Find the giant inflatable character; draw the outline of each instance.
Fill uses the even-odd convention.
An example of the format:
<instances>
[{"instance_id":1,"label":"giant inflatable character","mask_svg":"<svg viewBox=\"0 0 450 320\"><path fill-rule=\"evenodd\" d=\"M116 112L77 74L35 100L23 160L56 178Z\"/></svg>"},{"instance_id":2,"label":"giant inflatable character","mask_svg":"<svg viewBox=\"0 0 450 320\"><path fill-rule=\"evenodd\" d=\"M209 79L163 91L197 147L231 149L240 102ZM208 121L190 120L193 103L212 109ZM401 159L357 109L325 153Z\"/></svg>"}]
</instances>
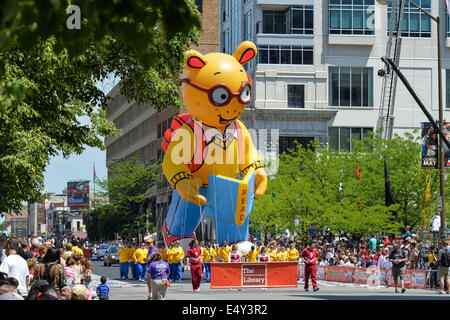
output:
<instances>
[{"instance_id":1,"label":"giant inflatable character","mask_svg":"<svg viewBox=\"0 0 450 320\"><path fill-rule=\"evenodd\" d=\"M267 178L263 164L247 129L242 122L238 120L245 108L252 100L252 81L243 68L244 64L255 58L257 51L256 47L251 41L245 41L239 45L233 55L221 53L211 53L204 55L194 50L188 51L185 63L188 73L187 78L183 79L184 87L183 100L188 112L174 117L171 127L164 133L163 144L165 155L162 166L165 175L174 190L171 204L163 226L164 238L166 245L181 239L193 240L194 233L202 218L206 207L212 208L213 211L225 211L225 215L230 215L230 219L217 219L214 224L216 239L220 244L225 239L229 244L245 242L248 238L248 207L246 215L242 215L240 223L233 223L235 213L226 206L234 201L218 201L228 196L230 192L224 192L208 195L208 182L215 181L210 178L219 177L237 179L240 173L246 175L251 169L253 176L251 189L255 199L260 198L266 192ZM213 208L220 205L222 208Z\"/></svg>"}]
</instances>

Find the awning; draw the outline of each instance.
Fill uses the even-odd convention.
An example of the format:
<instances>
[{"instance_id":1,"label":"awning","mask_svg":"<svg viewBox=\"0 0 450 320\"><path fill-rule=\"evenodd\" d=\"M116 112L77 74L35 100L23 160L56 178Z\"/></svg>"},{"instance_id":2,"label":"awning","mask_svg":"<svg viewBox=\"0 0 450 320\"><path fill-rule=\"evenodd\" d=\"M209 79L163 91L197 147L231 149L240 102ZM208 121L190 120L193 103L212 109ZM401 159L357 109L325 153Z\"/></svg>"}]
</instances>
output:
<instances>
[{"instance_id":1,"label":"awning","mask_svg":"<svg viewBox=\"0 0 450 320\"><path fill-rule=\"evenodd\" d=\"M85 239L86 237L87 239L87 233L79 232L73 232L72 235L72 237Z\"/></svg>"}]
</instances>

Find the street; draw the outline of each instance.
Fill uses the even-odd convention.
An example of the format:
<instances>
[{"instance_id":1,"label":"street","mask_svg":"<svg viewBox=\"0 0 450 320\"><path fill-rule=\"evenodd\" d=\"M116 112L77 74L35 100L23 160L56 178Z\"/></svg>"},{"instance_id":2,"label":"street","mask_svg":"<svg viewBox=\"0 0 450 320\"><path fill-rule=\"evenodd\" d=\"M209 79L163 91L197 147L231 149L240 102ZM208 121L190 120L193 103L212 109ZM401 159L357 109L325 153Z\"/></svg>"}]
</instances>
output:
<instances>
[{"instance_id":1,"label":"street","mask_svg":"<svg viewBox=\"0 0 450 320\"><path fill-rule=\"evenodd\" d=\"M225 289L210 289L209 284L203 281L199 293L195 295L192 291L192 285L189 271L183 272L183 279L181 283L173 283L167 292L166 300L262 300L376 300L450 300L450 295L438 295L436 290L424 289L409 289L403 294L395 294L393 288L388 288L380 286L372 286L321 281L317 281L320 288L319 292L305 292L303 288L303 280L301 279L297 288L269 288L266 290L258 288L252 289L243 289L239 291L236 289L229 290ZM93 280L96 285L99 281L100 276L106 276L108 280L107 283L110 288L110 300L147 300L148 291L146 284L134 280L120 281L119 265L115 264L109 267L103 267L103 261L94 261L93 276ZM131 270L129 274L131 277Z\"/></svg>"}]
</instances>

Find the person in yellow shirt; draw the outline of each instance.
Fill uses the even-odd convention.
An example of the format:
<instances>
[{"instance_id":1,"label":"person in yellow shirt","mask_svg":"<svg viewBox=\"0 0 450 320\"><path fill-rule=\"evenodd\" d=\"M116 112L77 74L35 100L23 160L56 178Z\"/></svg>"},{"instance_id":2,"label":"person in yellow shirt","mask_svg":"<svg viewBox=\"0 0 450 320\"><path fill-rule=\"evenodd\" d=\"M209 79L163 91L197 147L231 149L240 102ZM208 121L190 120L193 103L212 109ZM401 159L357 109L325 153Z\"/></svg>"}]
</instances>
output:
<instances>
[{"instance_id":1,"label":"person in yellow shirt","mask_svg":"<svg viewBox=\"0 0 450 320\"><path fill-rule=\"evenodd\" d=\"M158 252L160 252L161 256L161 260L167 262L168 260L168 255L167 250L168 250L165 246L164 242L160 242L158 245Z\"/></svg>"},{"instance_id":2,"label":"person in yellow shirt","mask_svg":"<svg viewBox=\"0 0 450 320\"><path fill-rule=\"evenodd\" d=\"M259 255L259 253L256 249L255 251L255 246L251 246L251 250L246 254L246 261L249 262L257 262L257 258Z\"/></svg>"},{"instance_id":3,"label":"person in yellow shirt","mask_svg":"<svg viewBox=\"0 0 450 320\"><path fill-rule=\"evenodd\" d=\"M299 251L295 248L295 244L291 244L289 250L287 251L288 261L298 261L299 257Z\"/></svg>"},{"instance_id":4,"label":"person in yellow shirt","mask_svg":"<svg viewBox=\"0 0 450 320\"><path fill-rule=\"evenodd\" d=\"M271 242L268 249L266 253L270 256L270 261L278 261L277 250L274 242Z\"/></svg>"},{"instance_id":5,"label":"person in yellow shirt","mask_svg":"<svg viewBox=\"0 0 450 320\"><path fill-rule=\"evenodd\" d=\"M216 250L211 246L213 245L209 242L208 242L202 252L203 265L205 268L205 278L206 282L210 282L211 278L211 262L215 262L215 259L217 255Z\"/></svg>"},{"instance_id":6,"label":"person in yellow shirt","mask_svg":"<svg viewBox=\"0 0 450 320\"><path fill-rule=\"evenodd\" d=\"M138 263L137 264L137 273L138 281L141 282L145 282L146 270L146 263L144 259L146 259L148 254L148 249L146 249L146 247L145 243L141 243L139 248L134 251L133 256L133 260Z\"/></svg>"},{"instance_id":7,"label":"person in yellow shirt","mask_svg":"<svg viewBox=\"0 0 450 320\"><path fill-rule=\"evenodd\" d=\"M174 247L171 251L171 258L173 270L171 273L173 272L174 275L173 282L179 281L180 283L182 279L182 267L181 263L185 256L185 253L183 249L180 245L180 241L177 240Z\"/></svg>"},{"instance_id":8,"label":"person in yellow shirt","mask_svg":"<svg viewBox=\"0 0 450 320\"><path fill-rule=\"evenodd\" d=\"M133 256L135 251L138 247L138 245L134 240L131 244L130 251L130 255L129 260L132 274L133 280L138 280L137 273L137 263L134 259Z\"/></svg>"},{"instance_id":9,"label":"person in yellow shirt","mask_svg":"<svg viewBox=\"0 0 450 320\"><path fill-rule=\"evenodd\" d=\"M281 246L279 252L277 254L277 258L278 260L276 261L282 261L280 262L287 261L288 261L288 258L286 248L283 246Z\"/></svg>"},{"instance_id":10,"label":"person in yellow shirt","mask_svg":"<svg viewBox=\"0 0 450 320\"><path fill-rule=\"evenodd\" d=\"M117 253L119 257L120 277L121 280L128 280L129 266L129 261L131 257L132 251L132 250L127 242L124 242L123 246L120 247Z\"/></svg>"},{"instance_id":11,"label":"person in yellow shirt","mask_svg":"<svg viewBox=\"0 0 450 320\"><path fill-rule=\"evenodd\" d=\"M219 258L220 262L228 262L228 258L229 254L231 251L231 247L228 246L227 241L223 241L222 245L217 249L217 255Z\"/></svg>"},{"instance_id":12,"label":"person in yellow shirt","mask_svg":"<svg viewBox=\"0 0 450 320\"><path fill-rule=\"evenodd\" d=\"M169 248L167 248L167 262L169 265L169 269L170 271L169 276L169 280L173 283L175 279L174 264L175 246L175 242L173 242L169 244Z\"/></svg>"}]
</instances>

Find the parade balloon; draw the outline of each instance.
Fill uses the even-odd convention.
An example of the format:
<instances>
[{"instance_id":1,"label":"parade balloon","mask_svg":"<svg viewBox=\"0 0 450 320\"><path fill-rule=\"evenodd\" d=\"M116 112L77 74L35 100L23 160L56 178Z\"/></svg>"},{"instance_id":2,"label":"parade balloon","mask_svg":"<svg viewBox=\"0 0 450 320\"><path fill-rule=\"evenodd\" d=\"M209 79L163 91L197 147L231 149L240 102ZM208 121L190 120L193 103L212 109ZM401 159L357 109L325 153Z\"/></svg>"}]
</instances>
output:
<instances>
[{"instance_id":1,"label":"parade balloon","mask_svg":"<svg viewBox=\"0 0 450 320\"><path fill-rule=\"evenodd\" d=\"M219 244L225 240L230 244L249 240L249 215L253 208L253 200L263 196L267 187L267 177L263 164L247 128L239 119L247 104L252 101L252 80L247 74L243 65L256 57L257 49L254 43L246 41L239 45L233 55L215 52L204 55L194 50L187 51L185 62L188 72L187 77L181 80L184 84L183 99L187 112L174 117L171 127L164 134L162 145L165 152L162 168L166 178L174 190L167 216L163 224L163 234L166 245L178 240L191 241L195 236L195 231L203 217L213 219L215 237Z\"/></svg>"}]
</instances>

